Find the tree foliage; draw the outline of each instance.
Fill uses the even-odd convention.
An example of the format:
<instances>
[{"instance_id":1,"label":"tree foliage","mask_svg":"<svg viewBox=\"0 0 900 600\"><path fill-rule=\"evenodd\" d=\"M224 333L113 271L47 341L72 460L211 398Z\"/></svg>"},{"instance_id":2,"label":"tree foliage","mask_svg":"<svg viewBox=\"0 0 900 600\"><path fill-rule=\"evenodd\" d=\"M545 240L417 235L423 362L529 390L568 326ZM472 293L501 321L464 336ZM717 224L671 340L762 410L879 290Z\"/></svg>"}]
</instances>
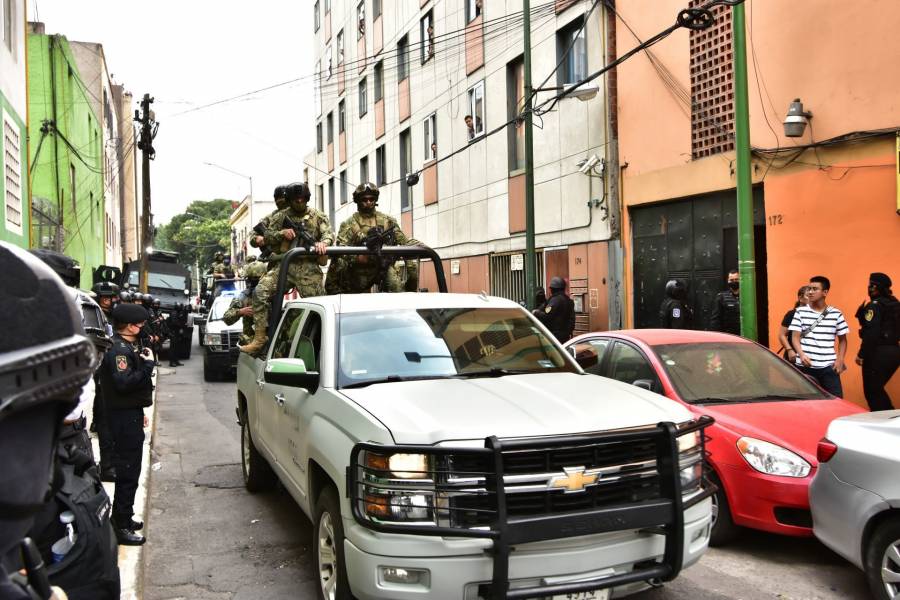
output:
<instances>
[{"instance_id":1,"label":"tree foliage","mask_svg":"<svg viewBox=\"0 0 900 600\"><path fill-rule=\"evenodd\" d=\"M154 242L155 248L179 252L180 262L186 266L193 268L195 261L199 262L201 273L205 273L212 263L215 252L230 253L231 230L229 224L229 218L233 210L232 201L223 199L207 201L194 201L189 204L184 213L176 215L171 221L159 227Z\"/></svg>"}]
</instances>

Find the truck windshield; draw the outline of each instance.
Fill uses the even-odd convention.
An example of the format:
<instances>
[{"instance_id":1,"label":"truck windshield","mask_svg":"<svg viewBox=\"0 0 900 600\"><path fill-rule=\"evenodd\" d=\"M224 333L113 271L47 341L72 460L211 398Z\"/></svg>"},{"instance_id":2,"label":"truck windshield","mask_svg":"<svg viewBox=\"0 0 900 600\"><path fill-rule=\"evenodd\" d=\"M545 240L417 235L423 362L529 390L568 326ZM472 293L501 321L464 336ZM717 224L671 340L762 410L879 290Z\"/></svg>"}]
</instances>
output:
<instances>
[{"instance_id":1,"label":"truck windshield","mask_svg":"<svg viewBox=\"0 0 900 600\"><path fill-rule=\"evenodd\" d=\"M340 387L355 386L377 381L432 378L494 376L511 374L561 371L578 372L576 368L549 338L519 309L497 308L439 308L382 312L348 313L340 316L340 329L338 383Z\"/></svg>"},{"instance_id":2,"label":"truck windshield","mask_svg":"<svg viewBox=\"0 0 900 600\"><path fill-rule=\"evenodd\" d=\"M234 297L235 296L230 295L226 296L221 296L215 300L209 312L208 321L212 322L213 321L222 320L225 314L228 310Z\"/></svg>"},{"instance_id":3,"label":"truck windshield","mask_svg":"<svg viewBox=\"0 0 900 600\"><path fill-rule=\"evenodd\" d=\"M180 292L186 288L186 281L184 276L172 274L166 274L150 272L148 275L148 286L152 288L160 288L176 290ZM128 283L133 286L140 285L139 277L140 275L138 271L130 271Z\"/></svg>"}]
</instances>

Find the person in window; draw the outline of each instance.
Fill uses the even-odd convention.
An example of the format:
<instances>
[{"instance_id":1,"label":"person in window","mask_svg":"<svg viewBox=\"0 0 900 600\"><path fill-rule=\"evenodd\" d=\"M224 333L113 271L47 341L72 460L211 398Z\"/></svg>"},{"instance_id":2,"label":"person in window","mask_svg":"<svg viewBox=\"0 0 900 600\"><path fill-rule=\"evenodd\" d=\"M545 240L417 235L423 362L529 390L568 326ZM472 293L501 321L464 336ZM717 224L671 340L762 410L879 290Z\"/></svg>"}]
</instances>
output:
<instances>
[{"instance_id":1,"label":"person in window","mask_svg":"<svg viewBox=\"0 0 900 600\"><path fill-rule=\"evenodd\" d=\"M436 160L437 156L437 147L436 142L432 142L431 147L431 158Z\"/></svg>"},{"instance_id":2,"label":"person in window","mask_svg":"<svg viewBox=\"0 0 900 600\"><path fill-rule=\"evenodd\" d=\"M434 54L434 28L432 24L427 27L427 35L428 41L427 52L429 60Z\"/></svg>"},{"instance_id":3,"label":"person in window","mask_svg":"<svg viewBox=\"0 0 900 600\"><path fill-rule=\"evenodd\" d=\"M463 118L467 128L468 138L470 140L474 139L480 132L482 127L481 117L477 117L473 120L472 115L467 115Z\"/></svg>"}]
</instances>

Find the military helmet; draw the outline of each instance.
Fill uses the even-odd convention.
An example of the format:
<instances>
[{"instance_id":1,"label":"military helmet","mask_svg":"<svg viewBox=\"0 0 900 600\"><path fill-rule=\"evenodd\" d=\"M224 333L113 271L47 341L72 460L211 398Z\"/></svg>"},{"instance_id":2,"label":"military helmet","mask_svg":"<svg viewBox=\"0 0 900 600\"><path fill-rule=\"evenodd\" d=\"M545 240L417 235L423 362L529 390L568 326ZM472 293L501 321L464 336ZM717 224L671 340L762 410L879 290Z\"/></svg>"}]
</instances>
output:
<instances>
[{"instance_id":1,"label":"military helmet","mask_svg":"<svg viewBox=\"0 0 900 600\"><path fill-rule=\"evenodd\" d=\"M252 256L248 256L245 262L245 266L253 263L257 261L257 257L254 255L250 255Z\"/></svg>"},{"instance_id":2,"label":"military helmet","mask_svg":"<svg viewBox=\"0 0 900 600\"><path fill-rule=\"evenodd\" d=\"M244 277L247 279L259 279L267 273L267 265L259 261L256 261L245 266L244 271Z\"/></svg>"},{"instance_id":3,"label":"military helmet","mask_svg":"<svg viewBox=\"0 0 900 600\"><path fill-rule=\"evenodd\" d=\"M565 290L566 286L565 280L560 277L552 277L549 283L549 288L552 290Z\"/></svg>"},{"instance_id":4,"label":"military helmet","mask_svg":"<svg viewBox=\"0 0 900 600\"><path fill-rule=\"evenodd\" d=\"M106 281L101 281L92 286L91 290L96 297L113 297L119 295L119 285Z\"/></svg>"},{"instance_id":5,"label":"military helmet","mask_svg":"<svg viewBox=\"0 0 900 600\"><path fill-rule=\"evenodd\" d=\"M292 202L297 199L309 200L311 196L310 189L306 183L298 182L285 185L285 198L288 202Z\"/></svg>"},{"instance_id":6,"label":"military helmet","mask_svg":"<svg viewBox=\"0 0 900 600\"><path fill-rule=\"evenodd\" d=\"M273 196L276 201L285 198L285 192L286 186L280 185L275 187Z\"/></svg>"},{"instance_id":7,"label":"military helmet","mask_svg":"<svg viewBox=\"0 0 900 600\"><path fill-rule=\"evenodd\" d=\"M224 258L224 253L220 251L217 251L214 255L214 259L218 261L222 261Z\"/></svg>"},{"instance_id":8,"label":"military helmet","mask_svg":"<svg viewBox=\"0 0 900 600\"><path fill-rule=\"evenodd\" d=\"M686 289L685 285L682 281L675 279L667 281L665 290L667 297L680 300L686 296Z\"/></svg>"},{"instance_id":9,"label":"military helmet","mask_svg":"<svg viewBox=\"0 0 900 600\"><path fill-rule=\"evenodd\" d=\"M377 203L380 193L376 185L372 183L362 183L356 187L353 193L353 201L358 202L365 198L374 198Z\"/></svg>"},{"instance_id":10,"label":"military helmet","mask_svg":"<svg viewBox=\"0 0 900 600\"><path fill-rule=\"evenodd\" d=\"M81 270L79 263L71 257L57 251L39 248L29 249L29 252L40 259L45 263L63 280L66 285L73 287L78 287L80 282Z\"/></svg>"}]
</instances>

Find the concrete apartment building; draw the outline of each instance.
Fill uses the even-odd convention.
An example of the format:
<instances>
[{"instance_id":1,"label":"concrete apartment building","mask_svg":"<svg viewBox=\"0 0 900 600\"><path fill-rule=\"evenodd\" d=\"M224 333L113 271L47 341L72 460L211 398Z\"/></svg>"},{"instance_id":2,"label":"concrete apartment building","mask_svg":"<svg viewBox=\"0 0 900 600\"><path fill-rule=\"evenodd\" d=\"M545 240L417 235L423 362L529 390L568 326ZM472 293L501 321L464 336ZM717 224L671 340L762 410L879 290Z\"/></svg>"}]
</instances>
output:
<instances>
[{"instance_id":1,"label":"concrete apartment building","mask_svg":"<svg viewBox=\"0 0 900 600\"><path fill-rule=\"evenodd\" d=\"M0 240L24 247L29 247L30 212L29 207L27 145L27 101L25 9L25 0L0 0L0 171L3 175L0 179Z\"/></svg>"},{"instance_id":2,"label":"concrete apartment building","mask_svg":"<svg viewBox=\"0 0 900 600\"><path fill-rule=\"evenodd\" d=\"M355 210L351 192L360 181L373 181L381 187L379 209L397 218L405 232L435 248L443 258L451 291L490 293L524 301L524 127L514 123L490 134L517 116L523 99L523 20L521 0L319 0L313 4L318 91L314 130L316 149L309 179L317 206L329 214L335 228ZM610 237L609 183L602 170L607 160L607 102L602 78L599 95L587 101L566 97L535 121L534 152L535 209L539 286L557 274L567 279L578 310L578 330L607 328L607 241ZM560 88L602 67L606 53L606 16L602 6L586 1L533 2L531 15L534 85ZM424 267L421 286L434 288L430 267ZM594 155L597 166L583 174L578 165ZM558 90L538 92L536 103L558 94ZM419 174L418 184L407 186L407 174Z\"/></svg>"},{"instance_id":3,"label":"concrete apartment building","mask_svg":"<svg viewBox=\"0 0 900 600\"><path fill-rule=\"evenodd\" d=\"M797 289L815 275L825 275L833 282L827 303L842 310L851 328L843 385L846 398L864 405L860 369L853 361L860 345L854 313L865 298L869 272L880 271L900 279L900 204L898 200L898 131L900 127L900 81L890 76L900 58L900 40L895 33L900 6L865 0L848 5L837 0L797 0L793 2L746 3L750 133L753 167L759 339L775 350L781 317L792 307ZM728 269L737 267L734 159L734 104L731 8L717 7L715 27L701 33L681 30L618 67L619 144L625 209L622 237L625 248L626 326L655 327L666 279L679 277L687 283L698 327L706 328L714 295L723 288ZM618 55L669 26L685 2L663 0L648 11L644 0L617 0ZM799 99L810 114L800 137L786 137L783 122L794 99ZM895 377L888 389L894 398L900 397L900 378ZM831 31L843 41L834 45Z\"/></svg>"}]
</instances>

